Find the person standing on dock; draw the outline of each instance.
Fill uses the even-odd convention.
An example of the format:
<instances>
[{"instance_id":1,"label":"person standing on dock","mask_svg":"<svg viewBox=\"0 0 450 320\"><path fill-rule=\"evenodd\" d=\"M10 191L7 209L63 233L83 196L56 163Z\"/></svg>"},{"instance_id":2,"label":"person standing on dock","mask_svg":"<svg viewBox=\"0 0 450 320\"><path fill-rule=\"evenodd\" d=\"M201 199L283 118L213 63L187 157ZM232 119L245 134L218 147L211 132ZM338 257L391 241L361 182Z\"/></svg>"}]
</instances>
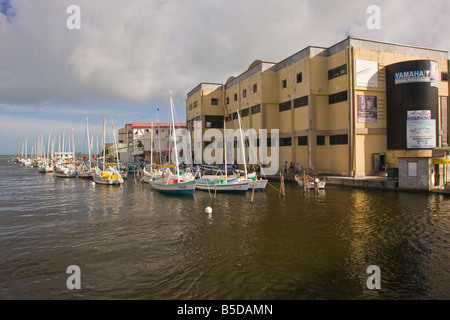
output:
<instances>
[{"instance_id":1,"label":"person standing on dock","mask_svg":"<svg viewBox=\"0 0 450 320\"><path fill-rule=\"evenodd\" d=\"M287 173L288 164L287 161L285 161L284 166L284 172Z\"/></svg>"},{"instance_id":2,"label":"person standing on dock","mask_svg":"<svg viewBox=\"0 0 450 320\"><path fill-rule=\"evenodd\" d=\"M297 173L300 174L302 169L300 164L298 162L297 164Z\"/></svg>"}]
</instances>

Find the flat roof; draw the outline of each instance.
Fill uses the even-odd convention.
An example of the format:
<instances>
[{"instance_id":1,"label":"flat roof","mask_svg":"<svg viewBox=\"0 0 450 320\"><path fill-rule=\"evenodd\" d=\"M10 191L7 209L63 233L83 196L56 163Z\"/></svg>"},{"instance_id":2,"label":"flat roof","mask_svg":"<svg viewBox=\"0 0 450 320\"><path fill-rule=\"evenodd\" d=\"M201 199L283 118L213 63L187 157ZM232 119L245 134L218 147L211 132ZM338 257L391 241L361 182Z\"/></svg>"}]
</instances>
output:
<instances>
[{"instance_id":1,"label":"flat roof","mask_svg":"<svg viewBox=\"0 0 450 320\"><path fill-rule=\"evenodd\" d=\"M129 124L131 123L126 124L126 126L132 126L132 128L157 128L158 126L161 127L171 127L172 125L172 123L168 123L146 122L132 122L134 123ZM186 123L175 123L175 127L185 127L186 125Z\"/></svg>"}]
</instances>

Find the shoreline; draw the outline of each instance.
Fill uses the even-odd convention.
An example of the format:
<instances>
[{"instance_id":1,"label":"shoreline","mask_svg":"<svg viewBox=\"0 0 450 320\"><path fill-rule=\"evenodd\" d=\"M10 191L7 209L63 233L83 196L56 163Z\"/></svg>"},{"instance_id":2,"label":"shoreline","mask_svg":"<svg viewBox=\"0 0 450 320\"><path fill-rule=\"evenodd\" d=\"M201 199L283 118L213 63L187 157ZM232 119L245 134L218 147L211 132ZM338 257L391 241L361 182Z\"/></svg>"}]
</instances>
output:
<instances>
[{"instance_id":1,"label":"shoreline","mask_svg":"<svg viewBox=\"0 0 450 320\"><path fill-rule=\"evenodd\" d=\"M421 193L428 193L450 195L450 187L442 189L438 188L434 188L429 190L425 189L401 188L398 185L398 179L390 179L386 176L377 176L355 177L336 176L320 175L316 176L328 185L346 187L366 189L374 189L400 192ZM296 183L295 178L296 173L284 173L284 181L291 183ZM280 182L280 174L279 174L264 177L270 181L276 181ZM263 177L258 174L258 178Z\"/></svg>"}]
</instances>

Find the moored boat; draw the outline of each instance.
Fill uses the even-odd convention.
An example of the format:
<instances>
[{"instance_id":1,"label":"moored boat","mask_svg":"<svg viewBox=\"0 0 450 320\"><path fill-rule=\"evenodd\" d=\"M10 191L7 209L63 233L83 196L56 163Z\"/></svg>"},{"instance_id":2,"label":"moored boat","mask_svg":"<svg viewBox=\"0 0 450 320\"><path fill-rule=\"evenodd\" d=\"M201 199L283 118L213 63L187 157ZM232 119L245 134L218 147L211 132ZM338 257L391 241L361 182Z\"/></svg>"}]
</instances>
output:
<instances>
[{"instance_id":1,"label":"moored boat","mask_svg":"<svg viewBox=\"0 0 450 320\"><path fill-rule=\"evenodd\" d=\"M306 183L307 188L311 189L315 189L317 187L316 186L320 189L324 189L326 183L318 178L314 178L308 175L304 174L297 174L295 177L295 179L299 185L299 186L303 187Z\"/></svg>"}]
</instances>

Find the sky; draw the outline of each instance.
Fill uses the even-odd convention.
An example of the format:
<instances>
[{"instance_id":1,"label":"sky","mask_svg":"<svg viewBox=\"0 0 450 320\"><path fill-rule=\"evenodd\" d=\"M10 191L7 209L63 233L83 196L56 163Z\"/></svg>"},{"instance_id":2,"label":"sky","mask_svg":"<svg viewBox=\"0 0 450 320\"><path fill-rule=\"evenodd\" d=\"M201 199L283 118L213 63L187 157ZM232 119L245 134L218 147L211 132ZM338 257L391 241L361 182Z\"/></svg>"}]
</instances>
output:
<instances>
[{"instance_id":1,"label":"sky","mask_svg":"<svg viewBox=\"0 0 450 320\"><path fill-rule=\"evenodd\" d=\"M86 117L92 135L101 136L104 114L107 121L106 127L112 132L112 119L116 130L131 122L170 122L169 92L172 92L176 113L176 121L185 122L185 104L187 93L202 82L223 83L231 76L240 75L255 60L280 61L309 46L329 47L350 36L358 38L411 45L450 51L450 0L425 1L407 0L314 0L71 0L0 0L0 154L17 154L26 138L29 152L42 132L46 143L48 136L59 137L65 129L66 137L74 131L76 152L86 151ZM380 10L379 29L368 28L367 21L374 14L366 9L375 4ZM73 29L75 12L67 9L73 4L79 7L79 29Z\"/></svg>"}]
</instances>

